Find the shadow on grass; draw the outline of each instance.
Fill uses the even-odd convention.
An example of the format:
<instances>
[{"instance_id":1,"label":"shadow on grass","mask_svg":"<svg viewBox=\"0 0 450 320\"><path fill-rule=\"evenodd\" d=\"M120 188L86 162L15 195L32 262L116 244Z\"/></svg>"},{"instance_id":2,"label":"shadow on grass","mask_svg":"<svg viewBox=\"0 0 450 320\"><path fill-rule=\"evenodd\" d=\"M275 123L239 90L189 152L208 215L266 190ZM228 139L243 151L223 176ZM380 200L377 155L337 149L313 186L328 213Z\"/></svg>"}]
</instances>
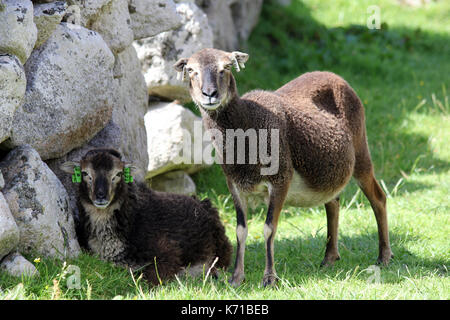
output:
<instances>
[{"instance_id":1,"label":"shadow on grass","mask_svg":"<svg viewBox=\"0 0 450 320\"><path fill-rule=\"evenodd\" d=\"M374 273L367 269L376 264L378 253L378 240L376 233L353 236L340 236L339 243L339 248L341 259L331 267L319 267L325 253L325 236L319 236L298 237L291 239L283 239L275 242L275 259L277 274L283 279L292 284L300 284L306 281L331 279L340 281L341 280L355 279L367 281ZM392 250L395 256L388 266L380 266L381 283L399 283L409 278L417 278L429 275L438 276L449 276L450 262L441 257L425 258L414 254L407 249L408 242L419 241L419 237L408 234L391 233L391 242ZM262 277L264 269L264 244L262 240L248 245L246 252L246 275L252 274L252 281L258 281L258 277Z\"/></svg>"},{"instance_id":2,"label":"shadow on grass","mask_svg":"<svg viewBox=\"0 0 450 320\"><path fill-rule=\"evenodd\" d=\"M280 290L286 285L294 288L314 282L323 287L323 281L340 282L353 281L357 284L362 282L371 283L374 273L370 269L375 263L378 253L378 241L376 232L352 236L340 235L339 246L341 258L333 267L319 267L325 252L325 237L320 234L313 236L299 235L290 239L275 240L275 259L277 274L281 279L279 283ZM80 289L67 289L66 280L72 273L64 275L63 262L56 259L44 259L36 265L41 277L30 279L19 279L0 271L0 282L3 290L13 289L19 283L24 283L25 293L27 298L54 299L56 294L62 299L110 299L117 296L135 297L142 287L142 292L150 294L155 291L140 278L138 273L134 274L135 283L130 273L126 270L112 265L87 254L82 254L76 259L68 260L66 265L77 265L80 269ZM395 257L387 267L381 267L379 282L383 284L396 284L427 276L442 277L449 275L450 263L441 257L425 258L408 251L408 244L422 240L420 236L403 233L391 232L391 243ZM236 292L246 293L260 286L264 268L264 244L262 240L248 242L245 261L246 281ZM198 288L203 286L202 279L195 278L184 283L187 287ZM228 285L222 280L213 282L220 292L229 293ZM178 285L174 280L157 289L177 290ZM25 255L32 262L35 255ZM231 277L232 266L226 276Z\"/></svg>"},{"instance_id":3,"label":"shadow on grass","mask_svg":"<svg viewBox=\"0 0 450 320\"><path fill-rule=\"evenodd\" d=\"M450 54L450 36L444 33L440 34L404 27L393 28L384 22L380 30L369 30L365 25L352 25L344 27L328 28L312 17L310 8L301 1L293 1L289 7L281 7L273 1L267 1L264 5L260 21L250 37L246 50L250 55L245 71L235 75L240 93L259 88L273 91L303 73L316 70L326 70L334 72L346 79L359 95L365 106L366 114L366 123L370 149L378 179L383 179L387 185L394 186L401 176L401 171L408 174L416 167L427 169L432 168L433 172L440 173L450 171L450 161L436 157L427 135L414 132L410 128L421 124L411 124L411 114L448 115L450 111L432 101L432 93L442 102L447 98L448 84L442 76L450 73L450 62L447 58ZM193 176L199 191L209 193L213 189L219 193L228 193L224 177L217 164L212 167ZM428 186L415 185L410 187L417 190ZM422 99L426 99L426 103L421 105Z\"/></svg>"}]
</instances>

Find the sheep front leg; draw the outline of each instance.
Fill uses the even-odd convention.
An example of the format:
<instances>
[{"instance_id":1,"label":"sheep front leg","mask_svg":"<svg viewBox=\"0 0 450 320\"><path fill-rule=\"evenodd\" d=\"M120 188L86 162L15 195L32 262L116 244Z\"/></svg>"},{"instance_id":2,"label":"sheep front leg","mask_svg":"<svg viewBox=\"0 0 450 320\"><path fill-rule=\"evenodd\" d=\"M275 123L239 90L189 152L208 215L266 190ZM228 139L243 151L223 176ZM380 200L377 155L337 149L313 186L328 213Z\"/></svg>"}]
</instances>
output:
<instances>
[{"instance_id":1,"label":"sheep front leg","mask_svg":"<svg viewBox=\"0 0 450 320\"><path fill-rule=\"evenodd\" d=\"M236 257L234 269L230 284L235 287L239 286L244 279L244 265L245 247L246 239L248 234L247 217L247 202L245 198L242 194L237 188L233 182L227 180L228 185L230 192L231 192L235 207L237 220L236 233L237 242Z\"/></svg>"},{"instance_id":2,"label":"sheep front leg","mask_svg":"<svg viewBox=\"0 0 450 320\"><path fill-rule=\"evenodd\" d=\"M277 280L277 277L274 265L274 240L277 228L279 216L281 211L289 188L289 184L278 186L270 186L269 191L269 203L267 215L264 227L264 232L266 255L266 265L264 273L263 282L263 287L270 286L274 286Z\"/></svg>"}]
</instances>

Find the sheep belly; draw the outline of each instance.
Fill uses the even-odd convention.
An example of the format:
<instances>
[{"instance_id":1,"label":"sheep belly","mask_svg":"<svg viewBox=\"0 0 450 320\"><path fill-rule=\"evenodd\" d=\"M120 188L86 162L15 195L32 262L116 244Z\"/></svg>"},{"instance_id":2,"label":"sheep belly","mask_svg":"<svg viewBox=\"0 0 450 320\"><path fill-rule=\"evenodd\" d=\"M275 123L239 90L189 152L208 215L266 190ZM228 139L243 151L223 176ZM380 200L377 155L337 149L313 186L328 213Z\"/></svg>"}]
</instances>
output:
<instances>
[{"instance_id":1,"label":"sheep belly","mask_svg":"<svg viewBox=\"0 0 450 320\"><path fill-rule=\"evenodd\" d=\"M345 185L345 184L339 189L331 191L317 191L313 190L307 186L303 178L296 172L294 173L288 193L285 203L289 205L300 207L312 207L324 204L335 198L341 191Z\"/></svg>"},{"instance_id":2,"label":"sheep belly","mask_svg":"<svg viewBox=\"0 0 450 320\"><path fill-rule=\"evenodd\" d=\"M338 189L331 191L316 191L307 186L304 180L295 170L291 182L290 187L284 204L297 207L313 207L321 205L326 203L335 198L342 190L345 186L345 183ZM270 190L271 186L266 186L266 183L262 183L255 188L255 192L252 192L253 195L260 194L264 194L264 198L266 203L268 203L268 187Z\"/></svg>"}]
</instances>

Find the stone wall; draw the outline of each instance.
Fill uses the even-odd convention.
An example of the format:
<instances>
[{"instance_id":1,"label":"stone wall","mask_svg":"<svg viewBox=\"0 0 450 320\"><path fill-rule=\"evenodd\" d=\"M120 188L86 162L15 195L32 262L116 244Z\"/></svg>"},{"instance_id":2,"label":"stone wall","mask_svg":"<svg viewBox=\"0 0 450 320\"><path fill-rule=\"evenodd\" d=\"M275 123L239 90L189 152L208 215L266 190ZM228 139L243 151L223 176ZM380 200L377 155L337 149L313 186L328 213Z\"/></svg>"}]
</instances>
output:
<instances>
[{"instance_id":1,"label":"stone wall","mask_svg":"<svg viewBox=\"0 0 450 320\"><path fill-rule=\"evenodd\" d=\"M77 217L77 188L71 183L71 177L61 171L58 167L67 160L79 160L87 150L96 147L114 147L139 169L135 174L136 179L151 178L153 188L184 193L195 193L195 187L189 174L204 167L203 165L174 165L173 159L182 141L178 133L192 127L191 123L199 119L192 112L172 100L183 103L190 100L186 86L177 80L172 65L179 58L206 47L235 50L247 39L258 18L263 0L70 0L62 1L0 0L0 266L12 274L36 275L38 271L19 253L27 253L63 258L76 256L80 251L74 230L74 221ZM149 105L149 95L164 101L156 105Z\"/></svg>"}]
</instances>

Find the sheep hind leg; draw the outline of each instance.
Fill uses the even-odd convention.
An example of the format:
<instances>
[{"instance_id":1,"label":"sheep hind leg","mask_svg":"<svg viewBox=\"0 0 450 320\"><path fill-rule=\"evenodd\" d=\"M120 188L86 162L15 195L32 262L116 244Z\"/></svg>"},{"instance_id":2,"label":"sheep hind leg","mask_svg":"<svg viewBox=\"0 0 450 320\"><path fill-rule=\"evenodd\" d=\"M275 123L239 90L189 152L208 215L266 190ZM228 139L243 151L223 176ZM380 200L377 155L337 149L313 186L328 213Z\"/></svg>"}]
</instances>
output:
<instances>
[{"instance_id":1,"label":"sheep hind leg","mask_svg":"<svg viewBox=\"0 0 450 320\"><path fill-rule=\"evenodd\" d=\"M354 176L363 192L369 201L374 212L378 228L379 248L379 255L376 263L387 265L393 257L393 254L391 250L389 238L386 204L386 196L375 177L367 145L366 145L362 152L358 153L356 159Z\"/></svg>"},{"instance_id":2,"label":"sheep hind leg","mask_svg":"<svg viewBox=\"0 0 450 320\"><path fill-rule=\"evenodd\" d=\"M339 197L325 204L326 211L327 217L327 242L325 256L322 262L321 261L321 266L332 266L336 260L340 260L340 256L338 250L338 231L339 209Z\"/></svg>"}]
</instances>

